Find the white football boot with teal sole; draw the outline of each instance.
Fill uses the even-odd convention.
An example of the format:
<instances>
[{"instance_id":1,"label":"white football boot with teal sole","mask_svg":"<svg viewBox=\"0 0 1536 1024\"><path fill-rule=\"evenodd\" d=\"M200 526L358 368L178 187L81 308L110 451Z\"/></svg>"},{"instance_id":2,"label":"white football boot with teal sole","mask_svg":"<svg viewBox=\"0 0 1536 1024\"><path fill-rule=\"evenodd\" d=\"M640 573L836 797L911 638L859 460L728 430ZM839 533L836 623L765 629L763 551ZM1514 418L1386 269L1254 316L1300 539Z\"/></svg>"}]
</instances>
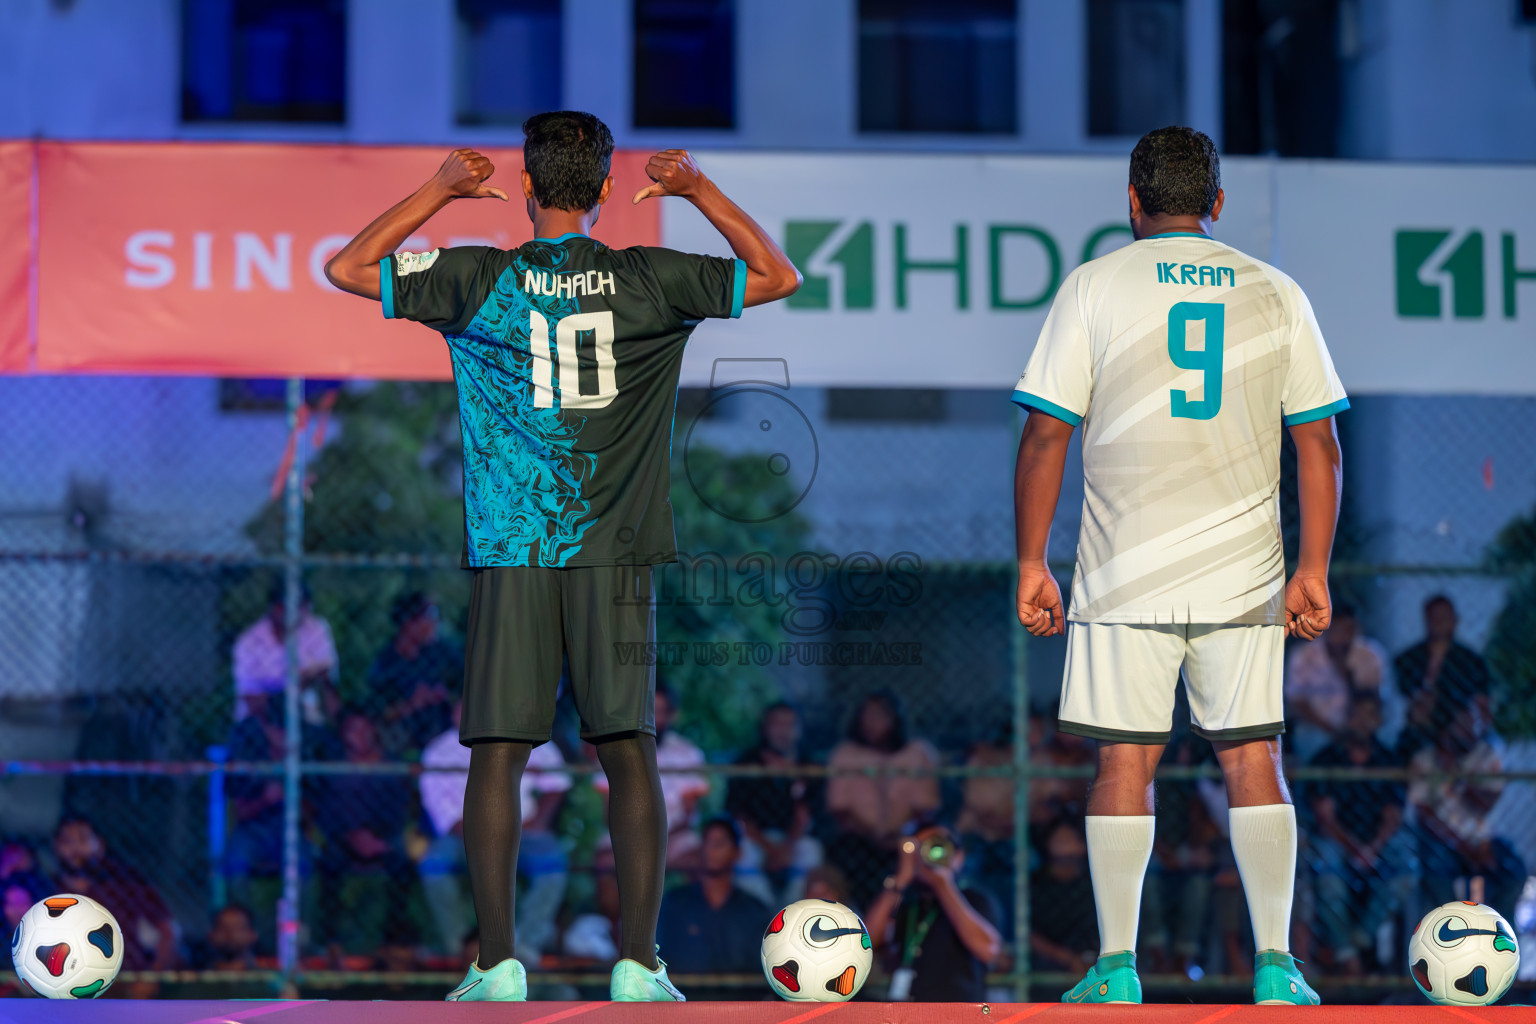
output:
<instances>
[{"instance_id":1,"label":"white football boot with teal sole","mask_svg":"<svg viewBox=\"0 0 1536 1024\"><path fill-rule=\"evenodd\" d=\"M513 958L508 958L486 970L481 970L476 964L471 964L463 982L445 997L445 1001L527 1001L527 986L525 969L519 961Z\"/></svg>"},{"instance_id":2,"label":"white football boot with teal sole","mask_svg":"<svg viewBox=\"0 0 1536 1024\"><path fill-rule=\"evenodd\" d=\"M632 959L621 959L613 968L610 986L610 996L613 1001L660 1002L674 1001L679 1002L686 1001L685 997L669 980L665 963L658 958L658 970L652 971Z\"/></svg>"},{"instance_id":3,"label":"white football boot with teal sole","mask_svg":"<svg viewBox=\"0 0 1536 1024\"><path fill-rule=\"evenodd\" d=\"M1299 962L1288 953L1275 950L1265 950L1255 956L1254 999L1256 1005L1296 1005L1307 1006L1320 1004L1320 997L1307 983L1298 968Z\"/></svg>"},{"instance_id":4,"label":"white football boot with teal sole","mask_svg":"<svg viewBox=\"0 0 1536 1024\"><path fill-rule=\"evenodd\" d=\"M1134 952L1123 951L1107 954L1101 954L1096 963L1076 986L1060 998L1063 1003L1135 1004L1142 1003L1142 988L1135 966L1136 960Z\"/></svg>"}]
</instances>

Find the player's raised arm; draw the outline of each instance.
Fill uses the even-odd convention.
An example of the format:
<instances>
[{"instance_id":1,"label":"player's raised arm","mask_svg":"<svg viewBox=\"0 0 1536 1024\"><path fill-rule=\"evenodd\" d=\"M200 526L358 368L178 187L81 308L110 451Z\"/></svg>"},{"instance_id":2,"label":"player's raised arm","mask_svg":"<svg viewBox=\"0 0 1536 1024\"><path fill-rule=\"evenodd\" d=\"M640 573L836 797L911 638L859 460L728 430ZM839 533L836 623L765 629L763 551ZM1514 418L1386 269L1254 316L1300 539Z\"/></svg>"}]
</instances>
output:
<instances>
[{"instance_id":1,"label":"player's raised arm","mask_svg":"<svg viewBox=\"0 0 1536 1024\"><path fill-rule=\"evenodd\" d=\"M326 278L339 289L376 301L381 299L379 261L396 251L405 240L435 214L456 198L508 198L504 190L483 184L495 169L486 157L470 149L459 149L451 152L435 175L413 193L374 220L326 263Z\"/></svg>"},{"instance_id":2,"label":"player's raised arm","mask_svg":"<svg viewBox=\"0 0 1536 1024\"><path fill-rule=\"evenodd\" d=\"M1327 579L1339 507L1341 484L1341 453L1332 415L1309 422L1292 425L1289 429L1296 446L1300 516L1300 538L1297 568L1286 588L1285 601L1286 628L1289 635L1309 640L1315 639L1327 629L1331 621L1331 605Z\"/></svg>"},{"instance_id":3,"label":"player's raised arm","mask_svg":"<svg viewBox=\"0 0 1536 1024\"><path fill-rule=\"evenodd\" d=\"M725 238L735 255L745 263L748 273L743 306L754 306L784 298L794 293L801 283L801 275L770 235L705 176L686 150L665 150L652 157L645 170L654 183L638 191L632 200L635 204L654 196L681 196L692 202Z\"/></svg>"},{"instance_id":4,"label":"player's raised arm","mask_svg":"<svg viewBox=\"0 0 1536 1024\"><path fill-rule=\"evenodd\" d=\"M1059 497L1067 450L1075 426L1051 415L1034 408L1029 414L1022 433L1015 471L1015 511L1019 573L1017 608L1020 621L1035 636L1051 636L1064 632L1064 616L1060 589L1046 563L1046 551L1050 528Z\"/></svg>"}]
</instances>

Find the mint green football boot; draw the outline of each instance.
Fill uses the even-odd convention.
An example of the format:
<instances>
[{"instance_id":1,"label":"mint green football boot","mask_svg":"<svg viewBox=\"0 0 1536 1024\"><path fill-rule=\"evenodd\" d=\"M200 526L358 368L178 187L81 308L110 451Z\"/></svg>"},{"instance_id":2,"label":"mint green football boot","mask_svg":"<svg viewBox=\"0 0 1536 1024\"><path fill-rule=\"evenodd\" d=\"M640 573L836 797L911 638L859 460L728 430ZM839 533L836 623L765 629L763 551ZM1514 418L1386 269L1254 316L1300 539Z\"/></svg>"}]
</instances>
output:
<instances>
[{"instance_id":1,"label":"mint green football boot","mask_svg":"<svg viewBox=\"0 0 1536 1024\"><path fill-rule=\"evenodd\" d=\"M660 1002L673 1001L681 1002L687 999L669 980L665 962L658 959L658 970L652 971L632 959L621 959L613 968L610 985L610 998L614 1001Z\"/></svg>"},{"instance_id":2,"label":"mint green football boot","mask_svg":"<svg viewBox=\"0 0 1536 1024\"><path fill-rule=\"evenodd\" d=\"M1298 967L1300 963L1289 953L1276 950L1265 950L1255 956L1254 999L1255 1005L1320 1005L1320 999L1316 992L1308 985Z\"/></svg>"},{"instance_id":3,"label":"mint green football boot","mask_svg":"<svg viewBox=\"0 0 1536 1024\"><path fill-rule=\"evenodd\" d=\"M1062 996L1061 1001L1065 1003L1137 1004L1142 1003L1142 988L1136 969L1136 957L1134 952L1122 951L1108 954L1101 954L1096 963L1073 989Z\"/></svg>"},{"instance_id":4,"label":"mint green football boot","mask_svg":"<svg viewBox=\"0 0 1536 1024\"><path fill-rule=\"evenodd\" d=\"M445 1001L527 1001L526 973L522 964L514 958L509 958L484 971L475 964L471 964L463 982L445 997Z\"/></svg>"}]
</instances>

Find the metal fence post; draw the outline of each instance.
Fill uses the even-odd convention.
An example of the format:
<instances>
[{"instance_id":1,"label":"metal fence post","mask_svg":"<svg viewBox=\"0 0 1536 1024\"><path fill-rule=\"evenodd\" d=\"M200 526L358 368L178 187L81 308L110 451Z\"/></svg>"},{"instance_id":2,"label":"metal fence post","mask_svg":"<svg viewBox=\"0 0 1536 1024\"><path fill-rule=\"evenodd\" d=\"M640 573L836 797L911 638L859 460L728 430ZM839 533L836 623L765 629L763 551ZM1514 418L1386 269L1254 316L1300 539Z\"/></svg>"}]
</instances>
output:
<instances>
[{"instance_id":1,"label":"metal fence post","mask_svg":"<svg viewBox=\"0 0 1536 1024\"><path fill-rule=\"evenodd\" d=\"M1028 634L1015 615L1013 638L1013 759L1014 795L1013 801L1015 862L1014 881L1014 989L1017 1002L1027 1002L1029 998L1030 978L1029 936L1030 932L1028 800L1030 781L1029 719Z\"/></svg>"},{"instance_id":2,"label":"metal fence post","mask_svg":"<svg viewBox=\"0 0 1536 1024\"><path fill-rule=\"evenodd\" d=\"M295 377L287 381L287 418L292 437L292 456L285 485L284 567L285 573L285 655L284 676L285 720L283 872L283 894L278 910L278 950L285 994L293 994L298 965L301 912L300 846L302 729L301 684L298 632L301 620L302 590L304 448L298 433L303 423L304 379Z\"/></svg>"}]
</instances>

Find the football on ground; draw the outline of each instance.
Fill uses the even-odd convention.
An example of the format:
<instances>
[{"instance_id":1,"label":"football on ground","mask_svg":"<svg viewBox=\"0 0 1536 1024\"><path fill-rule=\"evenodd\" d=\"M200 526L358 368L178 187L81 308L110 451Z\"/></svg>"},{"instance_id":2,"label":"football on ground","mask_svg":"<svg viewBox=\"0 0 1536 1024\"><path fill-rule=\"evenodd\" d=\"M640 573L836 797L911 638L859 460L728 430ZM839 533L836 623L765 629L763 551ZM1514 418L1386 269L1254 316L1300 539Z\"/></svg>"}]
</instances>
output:
<instances>
[{"instance_id":1,"label":"football on ground","mask_svg":"<svg viewBox=\"0 0 1536 1024\"><path fill-rule=\"evenodd\" d=\"M776 994L789 1001L841 1002L852 998L867 980L872 964L872 944L868 930L856 913L840 903L808 898L791 904L776 914L767 927L761 946L761 961L766 978Z\"/></svg>"},{"instance_id":2,"label":"football on ground","mask_svg":"<svg viewBox=\"0 0 1536 1024\"><path fill-rule=\"evenodd\" d=\"M22 918L11 940L14 966L23 984L42 996L57 999L97 998L108 989L122 968L123 942L120 927L111 913L94 900L79 894L58 894L34 904Z\"/></svg>"},{"instance_id":3,"label":"football on ground","mask_svg":"<svg viewBox=\"0 0 1536 1024\"><path fill-rule=\"evenodd\" d=\"M1520 953L1513 929L1499 913L1486 905L1468 902L1451 902L1433 909L1420 920L1410 940L1408 961L1412 978L1423 994L1435 1003L1445 1005L1478 1006L1493 1004L1507 992L1519 967Z\"/></svg>"}]
</instances>

